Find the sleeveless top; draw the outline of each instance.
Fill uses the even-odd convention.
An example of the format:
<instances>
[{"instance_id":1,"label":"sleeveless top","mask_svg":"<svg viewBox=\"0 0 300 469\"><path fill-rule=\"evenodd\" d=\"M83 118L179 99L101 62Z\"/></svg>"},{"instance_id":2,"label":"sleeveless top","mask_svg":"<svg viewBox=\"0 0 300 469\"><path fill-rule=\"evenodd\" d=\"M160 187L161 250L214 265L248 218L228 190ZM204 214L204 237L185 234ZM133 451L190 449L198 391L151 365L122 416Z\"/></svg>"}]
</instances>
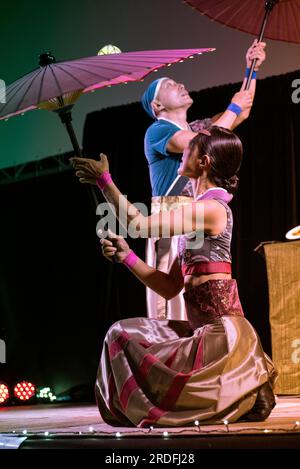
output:
<instances>
[{"instance_id":1,"label":"sleeveless top","mask_svg":"<svg viewBox=\"0 0 300 469\"><path fill-rule=\"evenodd\" d=\"M189 248L188 244L196 240L196 236L195 232L182 236L178 239L178 251L179 261L183 275L213 273L231 273L231 263L232 259L230 250L232 234L233 222L232 212L227 203L232 199L232 195L228 193L224 188L210 188L196 200L214 199L225 207L227 215L227 223L225 229L220 234L213 236L204 233L203 243L199 246Z\"/></svg>"}]
</instances>

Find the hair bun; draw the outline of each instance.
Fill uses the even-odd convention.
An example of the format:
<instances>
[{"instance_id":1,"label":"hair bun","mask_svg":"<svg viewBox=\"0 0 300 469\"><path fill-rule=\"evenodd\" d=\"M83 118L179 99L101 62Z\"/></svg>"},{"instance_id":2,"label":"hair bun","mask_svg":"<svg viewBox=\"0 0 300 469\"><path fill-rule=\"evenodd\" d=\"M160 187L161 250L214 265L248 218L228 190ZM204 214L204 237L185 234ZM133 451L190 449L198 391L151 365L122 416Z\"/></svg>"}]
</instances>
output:
<instances>
[{"instance_id":1,"label":"hair bun","mask_svg":"<svg viewBox=\"0 0 300 469\"><path fill-rule=\"evenodd\" d=\"M239 179L237 175L236 174L234 175L228 179L225 179L223 183L223 187L229 192L233 194L237 191Z\"/></svg>"}]
</instances>

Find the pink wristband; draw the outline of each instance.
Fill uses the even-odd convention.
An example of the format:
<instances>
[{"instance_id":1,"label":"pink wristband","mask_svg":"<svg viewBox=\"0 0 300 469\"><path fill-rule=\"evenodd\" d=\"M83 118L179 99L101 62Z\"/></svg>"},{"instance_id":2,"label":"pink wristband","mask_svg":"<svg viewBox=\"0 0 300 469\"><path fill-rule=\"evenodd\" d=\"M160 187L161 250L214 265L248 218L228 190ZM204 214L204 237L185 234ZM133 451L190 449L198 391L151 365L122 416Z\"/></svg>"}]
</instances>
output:
<instances>
[{"instance_id":1,"label":"pink wristband","mask_svg":"<svg viewBox=\"0 0 300 469\"><path fill-rule=\"evenodd\" d=\"M103 191L106 186L112 182L111 174L108 171L104 171L101 176L99 176L96 180L97 186Z\"/></svg>"},{"instance_id":2,"label":"pink wristband","mask_svg":"<svg viewBox=\"0 0 300 469\"><path fill-rule=\"evenodd\" d=\"M132 251L129 252L129 253L123 261L122 263L128 267L129 269L133 268L136 263L138 260L138 256Z\"/></svg>"}]
</instances>

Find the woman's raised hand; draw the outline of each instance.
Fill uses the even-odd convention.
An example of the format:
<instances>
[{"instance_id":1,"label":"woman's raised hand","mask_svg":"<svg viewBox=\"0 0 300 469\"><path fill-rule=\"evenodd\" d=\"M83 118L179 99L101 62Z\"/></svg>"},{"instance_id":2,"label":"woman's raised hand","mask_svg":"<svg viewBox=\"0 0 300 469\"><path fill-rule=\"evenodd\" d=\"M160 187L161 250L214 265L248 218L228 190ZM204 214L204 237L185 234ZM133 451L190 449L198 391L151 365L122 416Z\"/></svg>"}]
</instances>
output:
<instances>
[{"instance_id":1,"label":"woman's raised hand","mask_svg":"<svg viewBox=\"0 0 300 469\"><path fill-rule=\"evenodd\" d=\"M107 156L101 152L99 161L93 159L80 157L76 157L70 158L71 163L76 171L76 175L81 183L88 183L96 185L96 181L104 172L109 171L109 165Z\"/></svg>"}]
</instances>

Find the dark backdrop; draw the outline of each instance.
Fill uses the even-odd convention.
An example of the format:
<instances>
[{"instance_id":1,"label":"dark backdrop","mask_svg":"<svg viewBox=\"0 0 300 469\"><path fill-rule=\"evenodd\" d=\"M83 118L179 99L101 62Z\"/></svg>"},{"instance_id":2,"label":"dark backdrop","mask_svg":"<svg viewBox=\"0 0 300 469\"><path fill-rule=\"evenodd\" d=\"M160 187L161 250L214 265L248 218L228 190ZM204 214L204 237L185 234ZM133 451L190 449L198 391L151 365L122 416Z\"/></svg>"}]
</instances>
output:
<instances>
[{"instance_id":1,"label":"dark backdrop","mask_svg":"<svg viewBox=\"0 0 300 469\"><path fill-rule=\"evenodd\" d=\"M97 220L84 187L77 182L72 171L0 187L1 238L0 251L0 336L7 341L7 365L0 365L1 377L12 381L19 378L27 378L41 385L53 385L57 393L79 383L92 383L95 377L103 337L110 324L121 318L146 315L144 287L121 265L111 266L101 255L95 229ZM271 354L267 284L264 260L252 250L263 240L283 240L286 231L299 223L300 178L300 105L292 102L292 82L300 72L259 80L252 116L236 130L244 144L244 160L240 176L241 183L239 192L232 204L235 220L232 249L234 271L238 281L241 299L246 315L259 332L265 351ZM143 138L146 128L151 122L138 102L89 114L86 119L83 144L85 155L96 156L102 151L109 155L113 177L117 184L132 202L150 202L150 187L147 164L143 154ZM211 116L219 112L227 106L233 93L239 89L240 83L192 93L194 104L189 113L189 120ZM145 244L144 240L132 240L131 245L143 258Z\"/></svg>"}]
</instances>

